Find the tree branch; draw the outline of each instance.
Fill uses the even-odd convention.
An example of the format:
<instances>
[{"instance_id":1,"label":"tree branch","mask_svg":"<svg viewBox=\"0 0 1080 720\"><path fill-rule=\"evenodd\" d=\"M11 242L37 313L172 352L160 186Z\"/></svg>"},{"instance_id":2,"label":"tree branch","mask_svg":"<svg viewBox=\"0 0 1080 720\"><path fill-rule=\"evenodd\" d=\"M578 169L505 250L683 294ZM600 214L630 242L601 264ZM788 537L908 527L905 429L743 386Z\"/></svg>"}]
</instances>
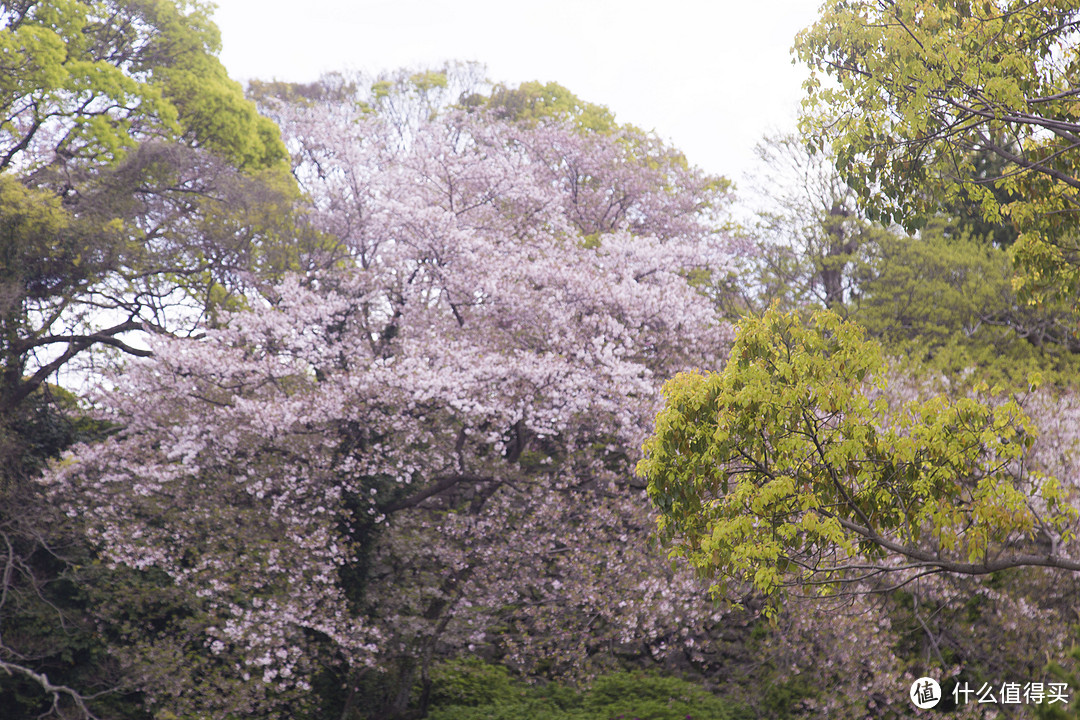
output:
<instances>
[{"instance_id":1,"label":"tree branch","mask_svg":"<svg viewBox=\"0 0 1080 720\"><path fill-rule=\"evenodd\" d=\"M476 483L487 483L498 482L497 478L486 476L480 476L467 474L443 476L435 478L434 482L425 489L410 496L379 507L380 512L388 515L401 510L417 506L426 499L444 492L461 483L471 482Z\"/></svg>"},{"instance_id":2,"label":"tree branch","mask_svg":"<svg viewBox=\"0 0 1080 720\"><path fill-rule=\"evenodd\" d=\"M44 673L39 673L21 665L0 660L0 669L9 675L21 675L28 678L36 683L47 693L52 696L52 710L58 710L62 696L66 696L73 702L84 720L98 720L98 716L91 712L85 702L86 698L75 690L66 686L52 684Z\"/></svg>"}]
</instances>

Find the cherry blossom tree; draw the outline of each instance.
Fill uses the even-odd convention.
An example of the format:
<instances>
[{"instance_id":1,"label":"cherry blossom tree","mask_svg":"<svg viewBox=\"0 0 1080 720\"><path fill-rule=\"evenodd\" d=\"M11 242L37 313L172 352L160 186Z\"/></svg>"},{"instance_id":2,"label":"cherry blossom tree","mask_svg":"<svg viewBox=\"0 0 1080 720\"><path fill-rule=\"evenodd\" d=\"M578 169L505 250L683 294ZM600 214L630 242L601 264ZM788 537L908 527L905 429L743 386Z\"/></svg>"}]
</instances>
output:
<instances>
[{"instance_id":1,"label":"cherry blossom tree","mask_svg":"<svg viewBox=\"0 0 1080 720\"><path fill-rule=\"evenodd\" d=\"M676 647L687 651L720 616L691 574L673 570L643 543L653 523L633 468L657 407L659 382L677 370L719 362L732 334L698 286L728 272L732 248L716 220L727 184L702 174L650 135L627 129L591 133L553 118L524 125L480 111L448 110L412 125L407 132L340 93L274 107L316 228L337 243L343 258L328 269L293 274L246 297L246 309L221 314L200 339L155 338L152 357L134 361L97 398L102 414L123 428L104 443L78 448L46 478L59 504L85 521L89 533L113 563L162 574L198 599L173 658L151 660L173 677L153 697L175 712L244 712L312 702L313 677L346 684L333 701L345 717L359 704L358 688L373 677L389 678L384 713L402 713L433 659L462 649L498 654L513 665L562 673L602 666L618 654L660 656ZM206 656L199 673L181 668L184 646ZM204 692L184 692L183 682L202 683Z\"/></svg>"}]
</instances>

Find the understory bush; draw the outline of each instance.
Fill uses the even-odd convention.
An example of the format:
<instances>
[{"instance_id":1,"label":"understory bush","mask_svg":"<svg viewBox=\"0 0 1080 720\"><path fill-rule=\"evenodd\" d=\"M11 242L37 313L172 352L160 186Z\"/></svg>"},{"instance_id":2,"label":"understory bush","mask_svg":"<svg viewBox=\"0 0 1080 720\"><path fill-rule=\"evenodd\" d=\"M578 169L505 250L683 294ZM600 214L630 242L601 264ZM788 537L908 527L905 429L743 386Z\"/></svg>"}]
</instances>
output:
<instances>
[{"instance_id":1,"label":"understory bush","mask_svg":"<svg viewBox=\"0 0 1080 720\"><path fill-rule=\"evenodd\" d=\"M660 677L638 672L622 672L601 676L580 691L558 683L531 686L515 682L504 668L475 661L464 661L442 665L432 673L432 705L428 719L433 720L573 720L748 720L754 716L749 709L714 695L701 686L676 677Z\"/></svg>"}]
</instances>

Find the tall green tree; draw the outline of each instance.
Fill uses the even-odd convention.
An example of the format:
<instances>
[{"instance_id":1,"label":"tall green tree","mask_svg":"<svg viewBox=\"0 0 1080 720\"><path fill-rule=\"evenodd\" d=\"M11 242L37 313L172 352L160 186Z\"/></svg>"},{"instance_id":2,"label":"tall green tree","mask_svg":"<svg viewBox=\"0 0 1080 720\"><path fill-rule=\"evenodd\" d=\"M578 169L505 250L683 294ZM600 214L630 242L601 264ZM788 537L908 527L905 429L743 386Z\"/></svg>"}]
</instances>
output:
<instances>
[{"instance_id":1,"label":"tall green tree","mask_svg":"<svg viewBox=\"0 0 1080 720\"><path fill-rule=\"evenodd\" d=\"M1014 247L1015 257L1026 270L1020 286L1037 295L1045 291L1074 293L1080 286L1076 223L1080 182L1080 88L1076 82L1080 59L1075 33L1080 10L1073 0L850 0L825 6L820 20L797 37L796 52L811 68L802 129L830 144L846 180L859 191L871 212L886 220L916 227L942 204L977 204L986 220L995 224L1005 217L1021 231ZM979 162L990 155L995 163Z\"/></svg>"},{"instance_id":2,"label":"tall green tree","mask_svg":"<svg viewBox=\"0 0 1080 720\"><path fill-rule=\"evenodd\" d=\"M849 308L848 317L865 327L869 336L881 341L891 355L912 360L909 372L943 372L952 377L1023 388L1030 373L1041 372L1047 383L1060 387L1071 385L1076 377L1079 344L1074 333L1075 317L1071 303L1050 299L1036 306L1020 300L1011 283L1015 272L1007 252L981 239L951 232L955 227L943 219L934 221L915 236L883 233L866 246L852 274L859 291Z\"/></svg>"},{"instance_id":3,"label":"tall green tree","mask_svg":"<svg viewBox=\"0 0 1080 720\"><path fill-rule=\"evenodd\" d=\"M218 31L209 19L208 3L164 0L23 0L0 3L0 39L5 69L0 80L0 170L27 173L46 167L80 162L100 165L114 162L136 144L149 138L178 139L210 149L245 169L265 167L284 161L284 149L274 124L259 116L216 57L221 45Z\"/></svg>"},{"instance_id":4,"label":"tall green tree","mask_svg":"<svg viewBox=\"0 0 1080 720\"><path fill-rule=\"evenodd\" d=\"M123 335L146 325L171 330L168 306L175 306L177 287L204 292L211 264L240 271L238 236L256 234L258 221L244 216L257 196L283 207L289 201L284 148L274 124L259 115L216 58L219 41L204 4L151 0L64 1L0 3L0 47L7 67L0 80L0 198L5 210L0 240L0 411L10 413L44 381L87 350L103 345L138 354Z\"/></svg>"},{"instance_id":5,"label":"tall green tree","mask_svg":"<svg viewBox=\"0 0 1080 720\"><path fill-rule=\"evenodd\" d=\"M543 84L532 80L513 88L503 85L495 86L487 98L478 98L478 103L494 111L497 116L523 122L534 122L545 119L571 121L584 131L611 132L617 127L614 114L607 107L582 100L565 87L553 82Z\"/></svg>"},{"instance_id":6,"label":"tall green tree","mask_svg":"<svg viewBox=\"0 0 1080 720\"><path fill-rule=\"evenodd\" d=\"M218 60L219 38L205 3L167 0L26 0L0 3L0 548L0 715L7 717L69 717L119 711L124 684L102 641L101 593L111 587L109 601L134 623L148 621L136 608L164 588L143 586L102 570L77 530L29 482L47 460L78 439L89 439L102 429L80 419L76 400L55 387L56 378L88 377L104 354L148 355L137 332L186 333L262 269L294 262L280 240L292 236L291 211L296 192L276 125L260 116Z\"/></svg>"}]
</instances>

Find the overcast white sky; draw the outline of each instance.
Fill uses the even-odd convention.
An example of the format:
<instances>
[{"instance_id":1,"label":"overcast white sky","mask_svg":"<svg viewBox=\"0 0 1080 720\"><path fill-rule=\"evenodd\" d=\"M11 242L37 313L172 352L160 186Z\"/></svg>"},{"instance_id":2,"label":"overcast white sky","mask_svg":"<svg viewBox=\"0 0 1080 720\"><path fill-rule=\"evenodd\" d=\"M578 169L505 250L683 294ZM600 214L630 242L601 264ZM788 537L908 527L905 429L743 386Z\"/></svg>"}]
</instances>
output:
<instances>
[{"instance_id":1,"label":"overcast white sky","mask_svg":"<svg viewBox=\"0 0 1080 720\"><path fill-rule=\"evenodd\" d=\"M215 18L223 37L222 59L232 76L242 82L254 78L309 82L328 70L361 70L372 74L391 69L435 67L450 59L485 63L490 80L514 85L528 80L557 81L585 100L609 106L618 120L653 130L686 153L690 161L708 171L737 180L753 166L752 148L766 131L793 128L806 70L791 63L790 49L795 34L817 17L818 0L544 0L529 2L503 0L218 0Z\"/></svg>"}]
</instances>

